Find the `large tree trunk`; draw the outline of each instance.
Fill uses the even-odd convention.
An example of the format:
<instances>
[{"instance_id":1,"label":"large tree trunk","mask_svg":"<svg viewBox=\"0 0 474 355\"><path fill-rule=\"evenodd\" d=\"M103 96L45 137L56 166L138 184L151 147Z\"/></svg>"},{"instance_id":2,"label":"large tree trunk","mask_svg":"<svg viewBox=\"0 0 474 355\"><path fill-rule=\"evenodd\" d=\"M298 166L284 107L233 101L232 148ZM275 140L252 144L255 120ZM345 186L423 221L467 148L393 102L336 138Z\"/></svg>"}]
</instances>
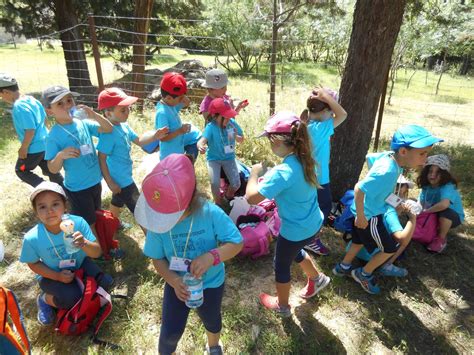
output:
<instances>
[{"instance_id":1,"label":"large tree trunk","mask_svg":"<svg viewBox=\"0 0 474 355\"><path fill-rule=\"evenodd\" d=\"M60 33L66 66L70 89L86 95L94 92L90 79L82 38L77 27L75 27L78 23L76 11L71 0L55 0L55 16ZM91 96L85 96L85 101L94 101Z\"/></svg>"},{"instance_id":2,"label":"large tree trunk","mask_svg":"<svg viewBox=\"0 0 474 355\"><path fill-rule=\"evenodd\" d=\"M149 28L149 19L153 5L153 0L135 0L135 10L134 15L137 19L134 28L135 33L133 41L133 63L132 67L133 77L133 89L134 95L140 98L138 105L139 111L143 112L143 100L145 97L145 81L144 74L146 62L146 50L147 36Z\"/></svg>"},{"instance_id":3,"label":"large tree trunk","mask_svg":"<svg viewBox=\"0 0 474 355\"><path fill-rule=\"evenodd\" d=\"M348 120L336 131L332 144L330 169L331 173L331 188L335 198L339 198L348 188L353 188L359 177L371 139L378 105L387 73L389 69L393 50L402 21L406 0L372 0L358 0L355 8L353 25L346 64L340 90L341 104L348 113Z\"/></svg>"}]
</instances>

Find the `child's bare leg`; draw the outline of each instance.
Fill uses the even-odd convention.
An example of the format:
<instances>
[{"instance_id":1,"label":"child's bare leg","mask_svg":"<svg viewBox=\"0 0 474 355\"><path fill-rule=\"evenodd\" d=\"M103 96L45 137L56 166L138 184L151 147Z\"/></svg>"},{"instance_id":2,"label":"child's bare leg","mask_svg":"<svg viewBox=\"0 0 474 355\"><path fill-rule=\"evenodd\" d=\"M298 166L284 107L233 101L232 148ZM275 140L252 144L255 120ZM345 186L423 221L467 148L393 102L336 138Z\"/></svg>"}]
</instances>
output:
<instances>
[{"instance_id":1,"label":"child's bare leg","mask_svg":"<svg viewBox=\"0 0 474 355\"><path fill-rule=\"evenodd\" d=\"M403 252L407 247L409 244L411 240L411 237L407 237L405 238L397 239L398 243L399 241L400 246L396 253L388 260L388 263L393 263Z\"/></svg>"},{"instance_id":2,"label":"child's bare leg","mask_svg":"<svg viewBox=\"0 0 474 355\"><path fill-rule=\"evenodd\" d=\"M113 215L114 217L119 218L120 218L120 212L121 208L113 205L111 203L110 207L110 211Z\"/></svg>"},{"instance_id":3,"label":"child's bare leg","mask_svg":"<svg viewBox=\"0 0 474 355\"><path fill-rule=\"evenodd\" d=\"M305 252L305 257L302 262L299 263L299 264L303 271L307 276L308 278L312 279L316 278L320 275L319 274L313 261L311 257L306 253Z\"/></svg>"},{"instance_id":4,"label":"child's bare leg","mask_svg":"<svg viewBox=\"0 0 474 355\"><path fill-rule=\"evenodd\" d=\"M344 257L342 261L343 264L350 265L363 246L363 244L355 244L353 241L350 248Z\"/></svg>"},{"instance_id":5,"label":"child's bare leg","mask_svg":"<svg viewBox=\"0 0 474 355\"><path fill-rule=\"evenodd\" d=\"M53 299L54 296L50 294L46 294L45 292L44 298L45 302L49 305L55 308L57 308L57 307L54 302Z\"/></svg>"},{"instance_id":6,"label":"child's bare leg","mask_svg":"<svg viewBox=\"0 0 474 355\"><path fill-rule=\"evenodd\" d=\"M220 333L221 332L216 333L212 333L206 330L206 334L208 339L208 343L209 347L211 347L219 345Z\"/></svg>"},{"instance_id":7,"label":"child's bare leg","mask_svg":"<svg viewBox=\"0 0 474 355\"><path fill-rule=\"evenodd\" d=\"M444 240L446 240L447 236L448 233L452 225L452 221L451 220L444 217L439 217L439 223L438 236Z\"/></svg>"},{"instance_id":8,"label":"child's bare leg","mask_svg":"<svg viewBox=\"0 0 474 355\"><path fill-rule=\"evenodd\" d=\"M387 261L393 254L394 253L387 253L379 252L371 258L369 262L364 266L363 270L365 273L370 274L381 265Z\"/></svg>"},{"instance_id":9,"label":"child's bare leg","mask_svg":"<svg viewBox=\"0 0 474 355\"><path fill-rule=\"evenodd\" d=\"M285 308L289 307L289 297L291 285L291 282L283 283L276 282L276 288L278 300L278 303L280 307Z\"/></svg>"}]
</instances>

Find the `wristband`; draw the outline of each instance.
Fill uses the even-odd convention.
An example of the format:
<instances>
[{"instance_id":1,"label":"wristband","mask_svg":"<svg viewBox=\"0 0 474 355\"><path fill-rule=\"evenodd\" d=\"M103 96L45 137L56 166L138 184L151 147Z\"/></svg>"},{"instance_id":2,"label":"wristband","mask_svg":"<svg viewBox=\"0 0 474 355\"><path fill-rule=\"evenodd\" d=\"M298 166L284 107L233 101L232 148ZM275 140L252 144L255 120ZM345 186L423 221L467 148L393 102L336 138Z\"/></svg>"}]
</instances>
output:
<instances>
[{"instance_id":1,"label":"wristband","mask_svg":"<svg viewBox=\"0 0 474 355\"><path fill-rule=\"evenodd\" d=\"M208 252L214 257L213 263L212 265L214 266L219 264L221 262L220 255L217 249L213 249Z\"/></svg>"}]
</instances>

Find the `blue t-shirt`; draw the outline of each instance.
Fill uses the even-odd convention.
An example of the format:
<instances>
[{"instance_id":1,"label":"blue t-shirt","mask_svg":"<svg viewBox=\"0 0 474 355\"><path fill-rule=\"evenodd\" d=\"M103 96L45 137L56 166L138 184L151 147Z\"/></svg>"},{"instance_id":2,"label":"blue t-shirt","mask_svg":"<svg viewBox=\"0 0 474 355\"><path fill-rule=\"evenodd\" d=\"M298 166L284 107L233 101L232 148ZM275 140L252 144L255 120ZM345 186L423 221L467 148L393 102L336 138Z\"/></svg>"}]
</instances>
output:
<instances>
[{"instance_id":1,"label":"blue t-shirt","mask_svg":"<svg viewBox=\"0 0 474 355\"><path fill-rule=\"evenodd\" d=\"M156 129L164 127L169 127L169 133L174 132L180 128L181 128L182 124L181 120L179 116L179 111L183 108L183 104L179 104L175 106L169 106L160 102L159 101L156 105L155 127ZM161 141L159 155L160 153L160 160L162 160L167 156L174 153L184 154L184 135L178 135L178 136L169 141Z\"/></svg>"},{"instance_id":2,"label":"blue t-shirt","mask_svg":"<svg viewBox=\"0 0 474 355\"><path fill-rule=\"evenodd\" d=\"M184 134L184 146L193 145L191 144L196 144L202 136L202 133L200 129L195 126L196 125L191 124L191 128L189 133Z\"/></svg>"},{"instance_id":3,"label":"blue t-shirt","mask_svg":"<svg viewBox=\"0 0 474 355\"><path fill-rule=\"evenodd\" d=\"M27 263L35 263L40 261L53 270L58 272L62 270L59 267L60 260L75 259L76 263L74 270L79 269L87 255L82 249L72 254L67 254L63 240L63 232L56 234L46 231L46 227L41 223L39 223L25 234L20 257L20 262ZM95 242L96 240L87 222L81 217L73 215L69 215L74 222L75 226L74 231L80 231L87 241Z\"/></svg>"},{"instance_id":4,"label":"blue t-shirt","mask_svg":"<svg viewBox=\"0 0 474 355\"><path fill-rule=\"evenodd\" d=\"M107 155L106 161L112 179L122 188L129 186L133 183L132 168L133 163L130 155L132 143L139 137L127 123L121 123L118 125L114 125L112 133L104 133L99 135L99 141L97 146L97 150L102 153Z\"/></svg>"},{"instance_id":5,"label":"blue t-shirt","mask_svg":"<svg viewBox=\"0 0 474 355\"><path fill-rule=\"evenodd\" d=\"M442 200L447 199L451 202L449 208L453 209L459 216L462 223L465 218L464 210L463 210L461 197L456 187L453 183L448 183L444 185L437 187L427 186L423 187L421 191L419 196L419 200L425 209L429 208Z\"/></svg>"},{"instance_id":6,"label":"blue t-shirt","mask_svg":"<svg viewBox=\"0 0 474 355\"><path fill-rule=\"evenodd\" d=\"M45 125L45 121L46 113L41 103L32 96L25 95L22 96L14 102L12 110L13 124L20 142L23 142L25 134L25 130L35 130L34 136L28 148L28 154L44 152L46 148L46 138L48 134L48 131Z\"/></svg>"},{"instance_id":7,"label":"blue t-shirt","mask_svg":"<svg viewBox=\"0 0 474 355\"><path fill-rule=\"evenodd\" d=\"M243 132L241 128L233 118L228 123L226 128L221 128L214 120L207 124L202 135L208 140L208 148L206 154L206 158L208 161L223 160L235 160L235 129L238 135L242 136ZM226 145L230 149L228 153L225 152Z\"/></svg>"},{"instance_id":8,"label":"blue t-shirt","mask_svg":"<svg viewBox=\"0 0 474 355\"><path fill-rule=\"evenodd\" d=\"M176 248L177 257L185 257L189 259L194 259L207 252L217 247L219 243L242 243L242 237L237 228L230 218L218 207L212 203L205 201L201 209L186 218L173 227L170 232L162 233L147 232L144 248L144 254L149 257L155 259L165 259L169 262L174 255L174 248ZM225 276L225 270L224 263L210 267L206 273L202 276L204 288L215 288L220 286L224 282ZM185 255L184 254L186 243L190 228L191 219L193 223ZM184 272L179 272L180 276L184 275Z\"/></svg>"},{"instance_id":9,"label":"blue t-shirt","mask_svg":"<svg viewBox=\"0 0 474 355\"><path fill-rule=\"evenodd\" d=\"M332 118L324 121L320 121L310 120L308 127L308 132L310 136L312 147L312 156L316 163L316 170L318 181L321 185L330 183L329 165L330 159L330 138L334 133L334 123Z\"/></svg>"},{"instance_id":10,"label":"blue t-shirt","mask_svg":"<svg viewBox=\"0 0 474 355\"><path fill-rule=\"evenodd\" d=\"M308 238L314 235L321 227L323 220L323 214L319 207L317 195L317 188L311 185L305 180L303 168L301 164L295 155L291 154L284 159L282 163L265 174L263 179L258 185L258 189L259 193L269 199L275 199L281 221L281 229L280 234L285 238L291 241L300 241Z\"/></svg>"},{"instance_id":11,"label":"blue t-shirt","mask_svg":"<svg viewBox=\"0 0 474 355\"><path fill-rule=\"evenodd\" d=\"M364 213L367 220L368 220L374 216L381 215L385 213L389 205L386 204L385 200L394 191L398 177L402 173L402 169L399 167L392 154L388 154L379 158L374 162L372 167L365 178L356 184L365 195L364 200ZM351 210L354 216L356 216L355 198L351 206Z\"/></svg>"},{"instance_id":12,"label":"blue t-shirt","mask_svg":"<svg viewBox=\"0 0 474 355\"><path fill-rule=\"evenodd\" d=\"M81 120L73 119L72 123L64 125L57 124L53 126L48 136L45 156L45 160L53 160L59 152L66 148L71 147L81 150L81 155L77 158L73 158L64 160L63 166L65 174L64 186L71 191L78 191L86 189L100 183L102 176L94 144L93 145L92 136L98 137L99 124L91 120Z\"/></svg>"}]
</instances>

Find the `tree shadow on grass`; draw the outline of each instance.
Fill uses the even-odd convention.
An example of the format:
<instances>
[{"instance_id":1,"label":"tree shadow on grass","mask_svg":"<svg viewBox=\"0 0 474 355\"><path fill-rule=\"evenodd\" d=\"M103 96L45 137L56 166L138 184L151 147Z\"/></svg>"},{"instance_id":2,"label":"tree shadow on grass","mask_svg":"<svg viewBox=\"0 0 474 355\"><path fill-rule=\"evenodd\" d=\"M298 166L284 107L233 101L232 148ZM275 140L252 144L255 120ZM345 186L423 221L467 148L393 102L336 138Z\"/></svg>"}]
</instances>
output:
<instances>
[{"instance_id":1,"label":"tree shadow on grass","mask_svg":"<svg viewBox=\"0 0 474 355\"><path fill-rule=\"evenodd\" d=\"M294 315L300 324L296 324L293 318L287 318L282 320L283 327L286 333L292 340L292 352L296 354L346 354L347 352L342 343L335 335L322 324L314 318L315 307L314 302L307 302L295 308Z\"/></svg>"}]
</instances>

